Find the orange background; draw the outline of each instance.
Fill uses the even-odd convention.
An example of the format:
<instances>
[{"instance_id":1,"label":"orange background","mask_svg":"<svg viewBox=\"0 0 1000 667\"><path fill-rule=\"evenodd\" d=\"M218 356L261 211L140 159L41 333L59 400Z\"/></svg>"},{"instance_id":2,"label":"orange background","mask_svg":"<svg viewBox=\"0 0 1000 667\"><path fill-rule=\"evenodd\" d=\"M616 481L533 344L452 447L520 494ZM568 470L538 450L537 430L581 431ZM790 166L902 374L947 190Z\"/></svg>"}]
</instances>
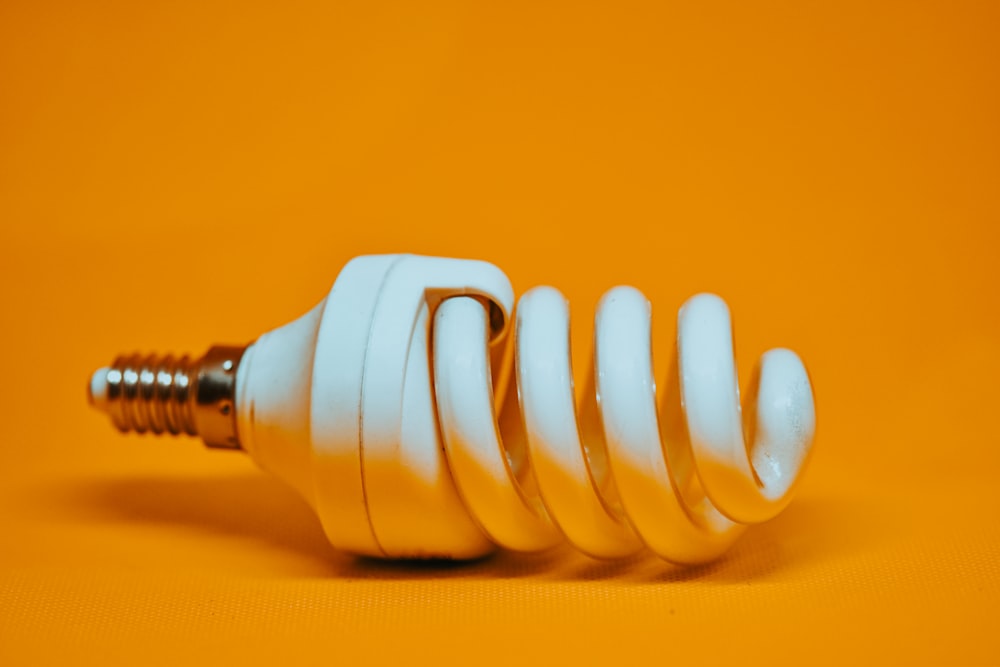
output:
<instances>
[{"instance_id":1,"label":"orange background","mask_svg":"<svg viewBox=\"0 0 1000 667\"><path fill-rule=\"evenodd\" d=\"M0 277L4 380L0 392L0 663L212 660L238 665L312 658L318 663L627 660L631 662L1000 662L1000 447L995 418L1000 360L1000 194L1000 4L989 2L698 3L695 10L658 3L442 3L7 2L0 5ZM792 346L806 359L818 395L819 447L796 500L778 520L752 530L724 561L682 571L648 557L602 564L564 550L539 556L504 555L462 568L379 564L332 553L306 504L237 454L205 451L193 440L121 437L85 401L88 373L125 350L202 352L211 342L244 342L303 313L323 296L343 264L355 254L399 251L484 258L505 269L519 293L540 282L561 287L573 303L575 366L584 367L593 304L614 283L638 285L653 301L660 378L680 303L697 290L723 294L733 309L741 377L770 345Z\"/></svg>"}]
</instances>

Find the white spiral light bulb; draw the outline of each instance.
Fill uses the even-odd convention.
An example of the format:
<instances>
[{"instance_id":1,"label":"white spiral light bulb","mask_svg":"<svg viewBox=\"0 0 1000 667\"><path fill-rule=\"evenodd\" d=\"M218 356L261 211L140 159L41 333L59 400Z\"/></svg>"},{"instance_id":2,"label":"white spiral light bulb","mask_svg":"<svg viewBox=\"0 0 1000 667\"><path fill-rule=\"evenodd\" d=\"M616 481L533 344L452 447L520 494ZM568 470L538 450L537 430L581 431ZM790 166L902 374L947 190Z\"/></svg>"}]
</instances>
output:
<instances>
[{"instance_id":1,"label":"white spiral light bulb","mask_svg":"<svg viewBox=\"0 0 1000 667\"><path fill-rule=\"evenodd\" d=\"M552 287L533 288L520 299L515 313L512 287L502 271L485 262L404 255L360 256L345 266L328 296L308 314L242 348L213 348L200 360L126 356L92 375L90 402L110 415L119 430L200 434L210 446L244 449L261 466L296 488L315 508L332 545L348 552L388 558L475 558L499 546L524 551L544 549L562 540L599 559L626 556L645 546L670 562L699 563L721 556L747 525L769 520L786 506L812 448L816 415L809 378L797 355L779 348L761 357L741 413L728 309L720 298L703 294L691 298L679 312L676 354L658 413L652 369L650 304L635 288L618 287L605 294L596 312L594 369L579 409L575 401L569 349L569 314L565 299Z\"/></svg>"}]
</instances>

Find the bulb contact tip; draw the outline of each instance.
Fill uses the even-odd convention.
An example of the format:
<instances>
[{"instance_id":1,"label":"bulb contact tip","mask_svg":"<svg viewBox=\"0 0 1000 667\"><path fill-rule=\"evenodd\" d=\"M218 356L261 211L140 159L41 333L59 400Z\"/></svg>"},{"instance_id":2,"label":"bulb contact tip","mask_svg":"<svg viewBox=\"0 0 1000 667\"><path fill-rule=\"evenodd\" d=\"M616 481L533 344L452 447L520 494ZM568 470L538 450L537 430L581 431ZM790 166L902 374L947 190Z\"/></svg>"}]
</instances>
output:
<instances>
[{"instance_id":1,"label":"bulb contact tip","mask_svg":"<svg viewBox=\"0 0 1000 667\"><path fill-rule=\"evenodd\" d=\"M87 389L88 403L93 407L103 412L107 412L108 380L108 374L110 370L108 367L103 367L96 370L92 375L88 384Z\"/></svg>"}]
</instances>

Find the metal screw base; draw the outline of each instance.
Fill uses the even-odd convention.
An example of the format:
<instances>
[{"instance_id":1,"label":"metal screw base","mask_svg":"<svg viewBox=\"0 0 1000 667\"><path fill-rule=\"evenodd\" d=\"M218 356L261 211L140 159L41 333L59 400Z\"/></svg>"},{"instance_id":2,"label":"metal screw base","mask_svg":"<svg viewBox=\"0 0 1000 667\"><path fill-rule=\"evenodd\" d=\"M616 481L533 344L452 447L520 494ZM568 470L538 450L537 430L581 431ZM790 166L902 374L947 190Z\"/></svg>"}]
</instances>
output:
<instances>
[{"instance_id":1,"label":"metal screw base","mask_svg":"<svg viewBox=\"0 0 1000 667\"><path fill-rule=\"evenodd\" d=\"M88 387L90 404L107 414L121 432L200 435L208 447L240 450L236 421L235 394L237 369L246 347L213 346L200 358L192 361L187 355L182 358L134 355L118 357L111 366L96 371Z\"/></svg>"}]
</instances>

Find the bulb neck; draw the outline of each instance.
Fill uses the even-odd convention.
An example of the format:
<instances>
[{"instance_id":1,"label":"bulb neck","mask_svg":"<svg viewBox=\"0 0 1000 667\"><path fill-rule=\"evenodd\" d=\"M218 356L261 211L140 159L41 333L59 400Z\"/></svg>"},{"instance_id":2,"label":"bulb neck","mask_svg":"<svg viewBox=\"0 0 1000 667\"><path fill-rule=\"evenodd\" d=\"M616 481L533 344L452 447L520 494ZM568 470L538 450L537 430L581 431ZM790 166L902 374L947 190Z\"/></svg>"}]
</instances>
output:
<instances>
[{"instance_id":1,"label":"bulb neck","mask_svg":"<svg viewBox=\"0 0 1000 667\"><path fill-rule=\"evenodd\" d=\"M88 395L91 405L108 415L117 429L126 432L200 436L208 447L237 450L242 448L238 434L236 415L236 381L238 368L246 348L235 346L213 346L201 357L193 360L188 357L128 355L119 356L112 365L95 371L88 387Z\"/></svg>"}]
</instances>

